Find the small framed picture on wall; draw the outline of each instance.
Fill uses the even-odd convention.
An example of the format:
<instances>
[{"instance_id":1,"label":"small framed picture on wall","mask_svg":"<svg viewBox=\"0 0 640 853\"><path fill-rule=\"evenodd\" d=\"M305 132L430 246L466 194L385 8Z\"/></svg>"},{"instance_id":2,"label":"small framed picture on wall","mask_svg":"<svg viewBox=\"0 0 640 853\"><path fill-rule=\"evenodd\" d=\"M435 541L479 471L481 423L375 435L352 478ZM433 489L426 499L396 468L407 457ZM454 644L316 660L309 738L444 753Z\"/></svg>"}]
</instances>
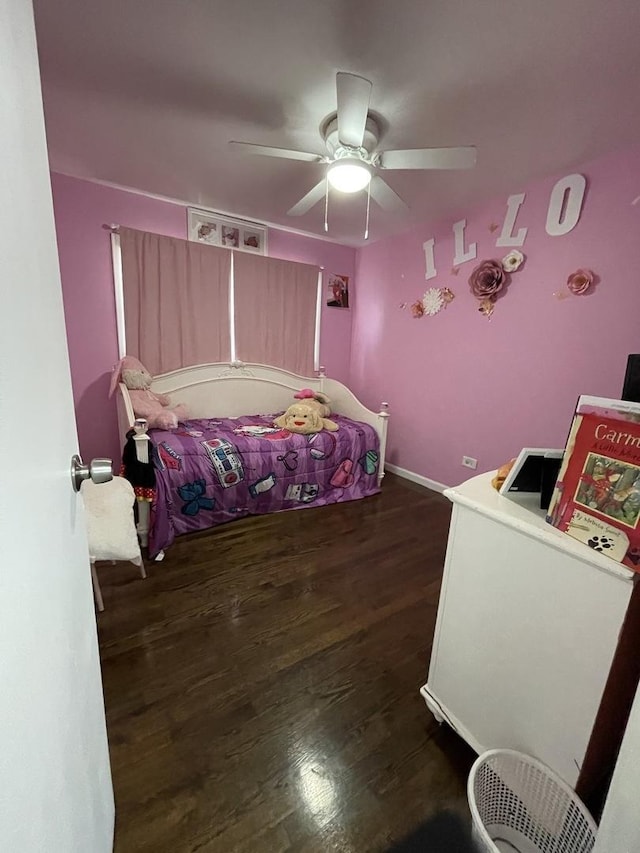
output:
<instances>
[{"instance_id":1,"label":"small framed picture on wall","mask_svg":"<svg viewBox=\"0 0 640 853\"><path fill-rule=\"evenodd\" d=\"M329 273L327 280L327 305L331 307L349 308L349 276L340 274Z\"/></svg>"},{"instance_id":2,"label":"small framed picture on wall","mask_svg":"<svg viewBox=\"0 0 640 853\"><path fill-rule=\"evenodd\" d=\"M210 211L188 208L188 240L263 255L267 255L267 227L259 223L233 219Z\"/></svg>"}]
</instances>

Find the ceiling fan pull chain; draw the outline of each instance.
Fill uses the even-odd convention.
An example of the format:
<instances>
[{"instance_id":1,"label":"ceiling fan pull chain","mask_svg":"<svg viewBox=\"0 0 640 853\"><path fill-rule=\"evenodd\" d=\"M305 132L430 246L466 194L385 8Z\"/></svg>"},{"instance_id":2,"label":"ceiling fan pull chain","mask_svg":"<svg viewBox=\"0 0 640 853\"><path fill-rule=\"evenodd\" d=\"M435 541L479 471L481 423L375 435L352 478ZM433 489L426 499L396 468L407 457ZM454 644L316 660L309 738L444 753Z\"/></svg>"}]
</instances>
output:
<instances>
[{"instance_id":1,"label":"ceiling fan pull chain","mask_svg":"<svg viewBox=\"0 0 640 853\"><path fill-rule=\"evenodd\" d=\"M370 201L371 193L371 182L367 186L367 196L366 217L364 239L366 240L368 239L369 231Z\"/></svg>"},{"instance_id":2,"label":"ceiling fan pull chain","mask_svg":"<svg viewBox=\"0 0 640 853\"><path fill-rule=\"evenodd\" d=\"M327 176L325 179L325 204L324 227L324 231L328 233L328 214L329 192L329 181Z\"/></svg>"}]
</instances>

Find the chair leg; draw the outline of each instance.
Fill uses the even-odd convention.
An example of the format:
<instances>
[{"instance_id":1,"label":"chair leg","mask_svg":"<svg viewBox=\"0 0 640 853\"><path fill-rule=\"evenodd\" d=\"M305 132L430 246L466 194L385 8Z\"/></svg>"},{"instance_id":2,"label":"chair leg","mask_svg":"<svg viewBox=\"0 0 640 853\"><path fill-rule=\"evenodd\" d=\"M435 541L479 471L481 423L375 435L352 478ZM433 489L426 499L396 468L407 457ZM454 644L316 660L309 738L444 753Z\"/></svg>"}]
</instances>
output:
<instances>
[{"instance_id":1,"label":"chair leg","mask_svg":"<svg viewBox=\"0 0 640 853\"><path fill-rule=\"evenodd\" d=\"M144 580L147 576L144 564L142 557L137 557L130 561L138 566L140 570L141 576Z\"/></svg>"},{"instance_id":2,"label":"chair leg","mask_svg":"<svg viewBox=\"0 0 640 853\"><path fill-rule=\"evenodd\" d=\"M94 595L97 606L100 612L104 611L104 606L103 599L96 571L94 562L91 560L91 572Z\"/></svg>"}]
</instances>

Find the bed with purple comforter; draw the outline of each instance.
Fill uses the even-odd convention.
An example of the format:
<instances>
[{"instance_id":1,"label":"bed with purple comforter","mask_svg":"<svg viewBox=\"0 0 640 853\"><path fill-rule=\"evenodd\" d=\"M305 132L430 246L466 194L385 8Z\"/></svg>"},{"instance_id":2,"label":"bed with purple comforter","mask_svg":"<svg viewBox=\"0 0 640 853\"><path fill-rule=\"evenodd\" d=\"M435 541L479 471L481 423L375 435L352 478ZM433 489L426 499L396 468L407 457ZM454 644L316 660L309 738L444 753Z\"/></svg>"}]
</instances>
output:
<instances>
[{"instance_id":1,"label":"bed with purple comforter","mask_svg":"<svg viewBox=\"0 0 640 853\"><path fill-rule=\"evenodd\" d=\"M191 421L172 431L150 430L156 478L156 495L152 506L149 548L151 558L170 545L177 535L201 530L248 515L319 506L361 498L378 493L379 438L373 427L340 415L331 416L339 426L338 431L304 436L273 426L274 414Z\"/></svg>"}]
</instances>

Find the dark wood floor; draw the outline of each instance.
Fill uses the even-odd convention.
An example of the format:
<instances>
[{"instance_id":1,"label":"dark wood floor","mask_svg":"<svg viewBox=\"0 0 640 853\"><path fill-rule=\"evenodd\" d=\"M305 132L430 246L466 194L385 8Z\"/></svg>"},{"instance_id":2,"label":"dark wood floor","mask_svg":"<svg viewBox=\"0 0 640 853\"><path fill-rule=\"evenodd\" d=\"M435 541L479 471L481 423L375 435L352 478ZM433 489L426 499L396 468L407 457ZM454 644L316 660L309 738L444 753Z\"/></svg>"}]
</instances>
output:
<instances>
[{"instance_id":1,"label":"dark wood floor","mask_svg":"<svg viewBox=\"0 0 640 853\"><path fill-rule=\"evenodd\" d=\"M282 851L381 851L444 806L465 809L465 779L474 755L448 728L437 726L417 692L426 679L451 507L443 497L388 475L381 495L356 502L242 520L203 534L178 540L163 562L148 565L149 579L142 581L132 565L103 566L101 575L106 611L99 616L99 633L117 813L116 853L211 851L277 852Z\"/></svg>"}]
</instances>

